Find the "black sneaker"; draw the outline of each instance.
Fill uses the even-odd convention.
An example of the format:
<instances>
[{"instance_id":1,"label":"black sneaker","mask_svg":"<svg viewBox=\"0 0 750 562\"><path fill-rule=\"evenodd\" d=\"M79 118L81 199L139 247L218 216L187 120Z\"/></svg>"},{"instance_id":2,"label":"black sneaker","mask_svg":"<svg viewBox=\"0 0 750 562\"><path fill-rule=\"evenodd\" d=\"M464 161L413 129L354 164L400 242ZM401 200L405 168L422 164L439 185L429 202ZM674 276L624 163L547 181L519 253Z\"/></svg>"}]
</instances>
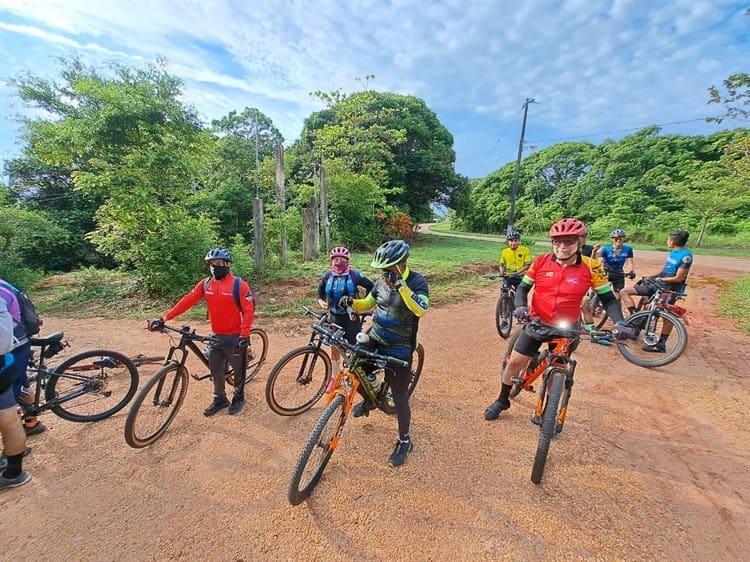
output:
<instances>
[{"instance_id":1,"label":"black sneaker","mask_svg":"<svg viewBox=\"0 0 750 562\"><path fill-rule=\"evenodd\" d=\"M228 407L230 404L229 400L225 397L215 397L211 405L204 410L203 414L207 417L211 416L215 414L222 409Z\"/></svg>"},{"instance_id":2,"label":"black sneaker","mask_svg":"<svg viewBox=\"0 0 750 562\"><path fill-rule=\"evenodd\" d=\"M409 455L413 449L413 440L401 441L400 438L396 442L394 450L389 459L388 464L391 467L397 467L403 465Z\"/></svg>"},{"instance_id":3,"label":"black sneaker","mask_svg":"<svg viewBox=\"0 0 750 562\"><path fill-rule=\"evenodd\" d=\"M647 345L642 347L643 350L647 352L662 353L666 353L666 347L664 342L660 341L652 345Z\"/></svg>"},{"instance_id":4,"label":"black sneaker","mask_svg":"<svg viewBox=\"0 0 750 562\"><path fill-rule=\"evenodd\" d=\"M510 401L503 401L495 400L490 406L485 409L484 416L485 420L496 420L501 412L510 408Z\"/></svg>"},{"instance_id":5,"label":"black sneaker","mask_svg":"<svg viewBox=\"0 0 750 562\"><path fill-rule=\"evenodd\" d=\"M366 401L362 401L353 407L351 411L354 418L355 417L368 416L370 409Z\"/></svg>"},{"instance_id":6,"label":"black sneaker","mask_svg":"<svg viewBox=\"0 0 750 562\"><path fill-rule=\"evenodd\" d=\"M232 400L228 410L228 415L234 415L238 413L243 409L245 402L244 396L235 396Z\"/></svg>"},{"instance_id":7,"label":"black sneaker","mask_svg":"<svg viewBox=\"0 0 750 562\"><path fill-rule=\"evenodd\" d=\"M17 477L11 478L7 478L1 475L0 476L0 490L10 488L22 486L28 483L31 479L31 475L24 471L22 471Z\"/></svg>"}]
</instances>

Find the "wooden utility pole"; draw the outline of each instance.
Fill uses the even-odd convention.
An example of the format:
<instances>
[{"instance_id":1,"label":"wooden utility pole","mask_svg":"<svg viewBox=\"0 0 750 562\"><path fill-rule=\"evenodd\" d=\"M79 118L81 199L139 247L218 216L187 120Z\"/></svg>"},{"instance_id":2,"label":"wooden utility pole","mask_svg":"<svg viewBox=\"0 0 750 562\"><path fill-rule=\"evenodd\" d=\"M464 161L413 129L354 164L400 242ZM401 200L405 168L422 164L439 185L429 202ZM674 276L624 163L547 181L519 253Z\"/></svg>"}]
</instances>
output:
<instances>
[{"instance_id":1,"label":"wooden utility pole","mask_svg":"<svg viewBox=\"0 0 750 562\"><path fill-rule=\"evenodd\" d=\"M510 232L514 230L515 211L515 207L518 189L518 185L520 170L520 166L522 155L527 117L528 109L528 105L531 103L536 103L533 98L526 98L523 106L524 110L521 133L518 150L514 178L511 191L511 196L509 216L506 236L510 234Z\"/></svg>"},{"instance_id":2,"label":"wooden utility pole","mask_svg":"<svg viewBox=\"0 0 750 562\"><path fill-rule=\"evenodd\" d=\"M282 143L278 142L275 147L275 161L276 165L275 172L276 188L277 186L276 197L277 204L284 218L285 213L285 186L284 163L284 151ZM280 237L280 259L282 264L286 263L287 259L287 244L286 223L282 221Z\"/></svg>"},{"instance_id":3,"label":"wooden utility pole","mask_svg":"<svg viewBox=\"0 0 750 562\"><path fill-rule=\"evenodd\" d=\"M255 260L255 266L256 270L262 271L264 267L263 218L263 203L259 196L259 126L256 120L255 137L256 180L256 191L253 203L254 248Z\"/></svg>"}]
</instances>

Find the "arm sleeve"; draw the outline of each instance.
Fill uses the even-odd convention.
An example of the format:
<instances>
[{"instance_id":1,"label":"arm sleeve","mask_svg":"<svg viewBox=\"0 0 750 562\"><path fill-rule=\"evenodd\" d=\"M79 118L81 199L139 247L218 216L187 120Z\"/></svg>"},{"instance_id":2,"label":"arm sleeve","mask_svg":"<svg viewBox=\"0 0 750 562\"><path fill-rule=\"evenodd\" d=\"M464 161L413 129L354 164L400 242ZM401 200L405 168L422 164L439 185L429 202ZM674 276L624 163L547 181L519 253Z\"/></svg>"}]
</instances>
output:
<instances>
[{"instance_id":1,"label":"arm sleeve","mask_svg":"<svg viewBox=\"0 0 750 562\"><path fill-rule=\"evenodd\" d=\"M515 293L514 303L514 307L528 307L528 295L531 289L533 284L529 281L527 277L524 277L522 281L518 286Z\"/></svg>"},{"instance_id":2,"label":"arm sleeve","mask_svg":"<svg viewBox=\"0 0 750 562\"><path fill-rule=\"evenodd\" d=\"M414 291L404 282L398 289L404 303L410 311L418 317L422 317L426 314L429 304L429 299L427 294L423 293L418 293Z\"/></svg>"},{"instance_id":3,"label":"arm sleeve","mask_svg":"<svg viewBox=\"0 0 750 562\"><path fill-rule=\"evenodd\" d=\"M610 288L608 291L597 293L603 306L604 306L611 320L616 323L623 320L623 316L621 306L619 302Z\"/></svg>"},{"instance_id":4,"label":"arm sleeve","mask_svg":"<svg viewBox=\"0 0 750 562\"><path fill-rule=\"evenodd\" d=\"M365 298L361 299L355 299L352 304L352 308L353 308L355 312L359 313L367 311L371 309L375 306L377 302L375 298L371 292Z\"/></svg>"},{"instance_id":5,"label":"arm sleeve","mask_svg":"<svg viewBox=\"0 0 750 562\"><path fill-rule=\"evenodd\" d=\"M321 279L317 289L317 295L318 299L323 300L327 302L327 299L325 293L325 288L327 280L326 277L326 272L321 277Z\"/></svg>"},{"instance_id":6,"label":"arm sleeve","mask_svg":"<svg viewBox=\"0 0 750 562\"><path fill-rule=\"evenodd\" d=\"M203 299L204 294L203 287L204 281L202 278L190 292L183 297L168 311L163 316L164 320L167 321L173 319L191 308Z\"/></svg>"},{"instance_id":7,"label":"arm sleeve","mask_svg":"<svg viewBox=\"0 0 750 562\"><path fill-rule=\"evenodd\" d=\"M368 294L373 290L374 284L370 279L364 276L359 272L357 272L358 278L358 285L364 288Z\"/></svg>"}]
</instances>

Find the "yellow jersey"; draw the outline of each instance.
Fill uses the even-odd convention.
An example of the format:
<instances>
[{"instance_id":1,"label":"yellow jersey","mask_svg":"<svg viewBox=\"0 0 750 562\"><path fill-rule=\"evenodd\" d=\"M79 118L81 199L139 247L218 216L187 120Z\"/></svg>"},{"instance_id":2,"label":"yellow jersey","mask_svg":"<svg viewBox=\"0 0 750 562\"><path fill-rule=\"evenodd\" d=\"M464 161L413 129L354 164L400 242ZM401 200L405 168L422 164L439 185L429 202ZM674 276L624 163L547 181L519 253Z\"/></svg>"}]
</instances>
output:
<instances>
[{"instance_id":1,"label":"yellow jersey","mask_svg":"<svg viewBox=\"0 0 750 562\"><path fill-rule=\"evenodd\" d=\"M514 250L509 247L504 248L501 252L499 260L500 265L504 267L507 273L516 273L523 269L526 266L531 264L530 250L527 247L520 245Z\"/></svg>"}]
</instances>

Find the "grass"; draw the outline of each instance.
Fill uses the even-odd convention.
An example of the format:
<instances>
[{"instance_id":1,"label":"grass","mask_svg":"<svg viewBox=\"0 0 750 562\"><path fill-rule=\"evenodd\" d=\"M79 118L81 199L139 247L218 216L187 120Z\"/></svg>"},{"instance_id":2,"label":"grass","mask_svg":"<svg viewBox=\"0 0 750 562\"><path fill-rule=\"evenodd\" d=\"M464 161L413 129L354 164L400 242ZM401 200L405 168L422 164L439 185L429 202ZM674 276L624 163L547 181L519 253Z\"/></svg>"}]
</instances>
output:
<instances>
[{"instance_id":1,"label":"grass","mask_svg":"<svg viewBox=\"0 0 750 562\"><path fill-rule=\"evenodd\" d=\"M720 297L720 305L719 312L723 315L736 320L740 328L747 333L750 333L750 276L743 276L736 281L729 285Z\"/></svg>"}]
</instances>

